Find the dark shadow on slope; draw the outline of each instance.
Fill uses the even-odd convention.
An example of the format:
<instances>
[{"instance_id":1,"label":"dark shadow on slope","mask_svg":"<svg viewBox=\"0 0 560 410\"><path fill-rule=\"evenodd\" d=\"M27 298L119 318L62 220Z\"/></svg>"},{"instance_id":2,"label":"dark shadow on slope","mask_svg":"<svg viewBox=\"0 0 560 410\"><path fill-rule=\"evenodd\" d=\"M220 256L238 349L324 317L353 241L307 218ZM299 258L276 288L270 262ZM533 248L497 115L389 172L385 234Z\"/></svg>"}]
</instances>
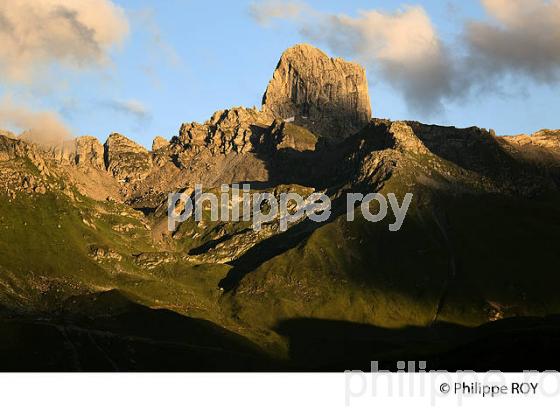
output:
<instances>
[{"instance_id":1,"label":"dark shadow on slope","mask_svg":"<svg viewBox=\"0 0 560 410\"><path fill-rule=\"evenodd\" d=\"M136 210L142 212L143 215L145 216L149 216L155 213L157 207L132 207Z\"/></svg>"},{"instance_id":2,"label":"dark shadow on slope","mask_svg":"<svg viewBox=\"0 0 560 410\"><path fill-rule=\"evenodd\" d=\"M289 229L285 232L275 235L255 245L237 259L229 263L233 268L229 271L227 276L219 282L219 286L226 291L232 291L245 275L267 261L291 249L296 247L316 229L324 224L306 220Z\"/></svg>"},{"instance_id":3,"label":"dark shadow on slope","mask_svg":"<svg viewBox=\"0 0 560 410\"><path fill-rule=\"evenodd\" d=\"M358 132L343 140L320 138L314 151L300 151L288 147L276 150L268 143L261 144L255 154L264 162L269 174L269 181L262 186L269 188L282 184L297 184L312 187L318 190L324 190L336 185L341 185L347 183L354 177L360 161L363 157L373 151L385 149L391 145L391 140L388 134L386 121L373 121ZM273 139L269 134L273 131L269 129L266 138Z\"/></svg>"},{"instance_id":4,"label":"dark shadow on slope","mask_svg":"<svg viewBox=\"0 0 560 410\"><path fill-rule=\"evenodd\" d=\"M490 133L485 130L475 127L461 129L450 126L446 127L412 122L408 122L415 134L432 153L465 169L479 173L486 176L495 176L496 173L510 171L515 162L500 146Z\"/></svg>"},{"instance_id":5,"label":"dark shadow on slope","mask_svg":"<svg viewBox=\"0 0 560 410\"><path fill-rule=\"evenodd\" d=\"M486 324L475 329L441 322L431 327L409 327L398 329L390 329L348 322L311 319L294 319L281 322L275 331L288 338L290 346L290 362L273 361L246 339L206 321L187 318L169 311L149 309L131 302L114 291L75 299L67 312L45 317L3 317L0 321L0 355L1 371L267 371L274 370L319 371L370 370L372 361L379 361L379 369L396 371L398 361L427 361L426 370L466 370L485 371L492 370L511 371L560 369L560 353L557 348L560 341L560 316L512 318Z\"/></svg>"},{"instance_id":6,"label":"dark shadow on slope","mask_svg":"<svg viewBox=\"0 0 560 410\"><path fill-rule=\"evenodd\" d=\"M513 194L537 195L559 185L560 174L550 171L550 169L512 155L501 143L486 130L475 127L461 129L457 128L423 124L412 121L406 121L415 134L433 154L466 170L477 173L482 177L495 182ZM283 149L275 152L266 146L256 154L265 162L270 178L270 185L293 183L310 186L321 189L351 181L356 175L361 160L372 152L394 147L394 140L389 130L391 122L386 120L374 119L359 132L341 141L326 140L314 151L301 152L290 149Z\"/></svg>"},{"instance_id":7,"label":"dark shadow on slope","mask_svg":"<svg viewBox=\"0 0 560 410\"><path fill-rule=\"evenodd\" d=\"M331 215L327 221L323 222L316 222L306 219L296 225L292 226L286 231L270 237L255 245L237 259L229 263L233 267L225 278L220 281L219 286L226 291L233 290L246 274L254 270L262 264L276 256L280 255L289 250L297 247L317 229L331 222L346 212L345 200L333 200L331 210Z\"/></svg>"},{"instance_id":8,"label":"dark shadow on slope","mask_svg":"<svg viewBox=\"0 0 560 410\"><path fill-rule=\"evenodd\" d=\"M443 159L451 162L466 170L472 171L497 182L506 182L507 186L512 193L537 194L551 186L555 185L554 181L559 176L550 174L547 169L540 167L533 163L516 158L501 145L495 137L484 129L473 127L462 129L457 128L423 124L412 121L408 121L415 134L431 152Z\"/></svg>"},{"instance_id":9,"label":"dark shadow on slope","mask_svg":"<svg viewBox=\"0 0 560 410\"><path fill-rule=\"evenodd\" d=\"M0 317L0 370L5 371L264 371L278 368L279 364L274 362L254 344L243 337L205 320L189 318L168 310L155 310L132 302L117 290L102 293L70 298L62 310L37 317L7 316Z\"/></svg>"},{"instance_id":10,"label":"dark shadow on slope","mask_svg":"<svg viewBox=\"0 0 560 410\"><path fill-rule=\"evenodd\" d=\"M331 150L311 151L306 151L302 152L287 148L273 153L259 153L258 156L265 164L269 175L269 182L258 184L251 183L251 187L258 189L264 189L276 186L282 184L295 184L313 187L320 190L328 187L333 179L328 165L332 160L334 154Z\"/></svg>"},{"instance_id":11,"label":"dark shadow on slope","mask_svg":"<svg viewBox=\"0 0 560 410\"><path fill-rule=\"evenodd\" d=\"M234 267L218 285L227 291L232 290L246 274L272 258L298 246L317 229L333 221L347 212L345 195L349 190L353 192L371 192L379 190L386 180L382 178L375 183L379 185L374 189L370 183L352 184L356 170L363 156L373 151L387 148L392 143L387 134L387 123L371 123L360 132L339 143L326 143L321 150L301 152L289 149L284 149L271 156L265 153L263 157L268 165L271 181L264 186L271 188L281 184L297 184L313 187L317 191L324 190L329 197L338 192L340 196L332 200L331 215L327 221L321 223L305 220L291 227L285 232L273 236L255 245L240 257L229 264ZM317 162L319 167L313 167Z\"/></svg>"},{"instance_id":12,"label":"dark shadow on slope","mask_svg":"<svg viewBox=\"0 0 560 410\"><path fill-rule=\"evenodd\" d=\"M397 371L397 361L415 361L418 371L418 361L426 361L426 370L445 370L452 371L463 370L486 371L492 370L511 371L560 369L560 352L557 347L560 340L560 316L511 318L472 328L446 323L439 323L431 327L409 327L398 329L389 329L349 322L308 319L297 319L285 321L279 324L277 332L289 338L291 359L299 369L320 371L371 370L371 361L379 361L379 369Z\"/></svg>"}]
</instances>

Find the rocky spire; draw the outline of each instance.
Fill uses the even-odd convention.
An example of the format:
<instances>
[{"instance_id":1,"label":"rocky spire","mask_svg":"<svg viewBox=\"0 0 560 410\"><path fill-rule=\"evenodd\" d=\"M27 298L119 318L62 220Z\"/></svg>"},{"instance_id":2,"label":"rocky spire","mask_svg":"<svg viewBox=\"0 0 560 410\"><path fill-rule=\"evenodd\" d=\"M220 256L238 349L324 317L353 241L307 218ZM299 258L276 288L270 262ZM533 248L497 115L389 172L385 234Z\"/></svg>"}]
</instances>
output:
<instances>
[{"instance_id":1,"label":"rocky spire","mask_svg":"<svg viewBox=\"0 0 560 410\"><path fill-rule=\"evenodd\" d=\"M364 68L357 64L345 61L339 58L331 58L315 47L305 44L300 44L286 50L281 57L276 69L263 97L263 111L271 114L276 118L291 121L304 126L320 136L332 138L344 138L362 129L371 118L371 108L366 77Z\"/></svg>"}]
</instances>

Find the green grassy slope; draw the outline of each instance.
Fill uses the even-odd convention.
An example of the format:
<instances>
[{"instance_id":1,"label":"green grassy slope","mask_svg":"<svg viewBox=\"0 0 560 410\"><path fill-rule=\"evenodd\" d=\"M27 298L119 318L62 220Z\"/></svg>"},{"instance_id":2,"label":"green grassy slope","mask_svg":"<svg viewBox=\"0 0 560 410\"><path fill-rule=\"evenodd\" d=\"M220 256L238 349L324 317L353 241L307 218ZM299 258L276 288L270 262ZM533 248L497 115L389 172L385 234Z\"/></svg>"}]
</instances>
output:
<instances>
[{"instance_id":1,"label":"green grassy slope","mask_svg":"<svg viewBox=\"0 0 560 410\"><path fill-rule=\"evenodd\" d=\"M196 223L191 220L182 224L175 235L156 242L151 227L165 222L165 215L144 216L127 205L89 199L70 189L40 193L19 193L14 197L0 192L0 304L11 341L31 322L45 319L82 324L85 314L88 329L107 325L103 318L122 314L122 299L102 297L100 304L89 301L113 289L133 304L212 322L217 326L244 337L242 345L254 343L281 359L292 353L292 340L282 329L283 324L301 321L333 321L391 329L410 327L429 328L443 324L472 327L498 319L521 316L543 316L560 312L558 296L560 256L554 244L560 232L560 197L549 193L531 197L495 191L495 175L479 178L476 173L429 153L384 146L377 152L366 152L354 179L328 189L335 198L349 191L395 193L400 201L408 191L415 195L401 231L390 232L387 225L393 222L392 214L382 223L369 223L357 212L356 220L350 223L341 212L324 224L300 223L283 234L252 238L251 249L236 253L242 247L235 240L246 234L248 223ZM208 263L197 256L219 249L234 256L226 263ZM295 184L276 187L277 193L288 189L307 194L313 189ZM35 172L31 165L22 164L28 174ZM53 346L62 341L54 331ZM144 317L154 319L153 311Z\"/></svg>"},{"instance_id":2,"label":"green grassy slope","mask_svg":"<svg viewBox=\"0 0 560 410\"><path fill-rule=\"evenodd\" d=\"M372 224L361 217L350 223L341 215L334 221L315 230L309 237L288 251L274 257L243 276L236 288L223 299L223 303L244 322L270 328L287 319L300 318L335 319L393 328L407 325L426 326L438 321L474 326L498 318L559 313L560 305L556 290L560 284L558 273L560 255L553 244L560 233L560 198L553 196L531 199L512 198L504 195L475 193L446 194L423 187L416 195L402 229L398 232L389 232L387 223ZM387 181L381 192L395 192L402 188L402 182L397 179Z\"/></svg>"}]
</instances>

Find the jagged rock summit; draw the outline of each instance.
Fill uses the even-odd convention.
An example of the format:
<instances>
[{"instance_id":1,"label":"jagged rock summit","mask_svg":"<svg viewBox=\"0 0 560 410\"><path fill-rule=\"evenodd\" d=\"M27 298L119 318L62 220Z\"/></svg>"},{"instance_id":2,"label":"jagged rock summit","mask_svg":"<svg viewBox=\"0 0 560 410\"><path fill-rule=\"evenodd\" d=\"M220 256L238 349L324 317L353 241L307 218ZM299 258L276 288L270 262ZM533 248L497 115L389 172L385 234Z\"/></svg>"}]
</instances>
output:
<instances>
[{"instance_id":1,"label":"jagged rock summit","mask_svg":"<svg viewBox=\"0 0 560 410\"><path fill-rule=\"evenodd\" d=\"M364 69L356 64L329 57L318 49L304 44L291 47L283 53L265 94L262 109L238 107L217 111L204 123L191 122L182 124L178 135L168 140L156 136L150 151L123 135L112 133L104 144L94 137L84 136L50 148L41 147L22 140L11 133L0 130L0 163L18 158L30 160L42 174L51 173L80 187L80 192L97 199L111 198L144 209L157 208L170 192L202 183L206 187L249 181L271 184L290 183L313 185L325 184L328 179L344 184L343 175L352 178L353 165L346 164L346 157L356 157L357 141L367 134L374 150L392 149L422 155L432 152L481 175L495 177L497 187L512 179L506 173L508 160L499 153L506 150L509 156L547 168L559 187L560 132L544 130L532 136L501 138L479 128L459 129L449 127L429 126L413 122L394 125L370 118L371 111ZM502 190L510 190L510 186L542 186L525 177L522 183L511 184ZM498 159L483 164L480 159L481 151ZM341 164L339 171L333 170L333 164ZM388 135L394 135L395 142L390 144ZM494 167L502 158L505 165Z\"/></svg>"},{"instance_id":2,"label":"jagged rock summit","mask_svg":"<svg viewBox=\"0 0 560 410\"><path fill-rule=\"evenodd\" d=\"M158 150L166 147L169 145L169 141L165 139L166 138L160 136L156 136L153 141L152 146L152 151L158 151Z\"/></svg>"},{"instance_id":3,"label":"jagged rock summit","mask_svg":"<svg viewBox=\"0 0 560 410\"><path fill-rule=\"evenodd\" d=\"M263 97L263 112L271 114L275 118L291 121L304 126L320 136L337 139L344 138L362 129L371 118L371 107L365 70L360 65L337 58L331 58L315 47L305 44L299 44L288 49L283 53Z\"/></svg>"},{"instance_id":4,"label":"jagged rock summit","mask_svg":"<svg viewBox=\"0 0 560 410\"><path fill-rule=\"evenodd\" d=\"M123 181L129 181L141 179L150 171L152 163L150 154L145 148L124 136L117 133L112 133L105 143L105 164L108 171L115 177Z\"/></svg>"}]
</instances>

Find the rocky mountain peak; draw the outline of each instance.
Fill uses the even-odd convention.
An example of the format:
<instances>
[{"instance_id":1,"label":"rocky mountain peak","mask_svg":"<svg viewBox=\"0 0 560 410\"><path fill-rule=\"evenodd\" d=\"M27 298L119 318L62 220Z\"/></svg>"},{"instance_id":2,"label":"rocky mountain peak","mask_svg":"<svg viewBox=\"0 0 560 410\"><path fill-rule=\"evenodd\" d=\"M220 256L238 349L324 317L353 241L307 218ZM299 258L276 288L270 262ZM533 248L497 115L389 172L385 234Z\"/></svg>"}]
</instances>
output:
<instances>
[{"instance_id":1,"label":"rocky mountain peak","mask_svg":"<svg viewBox=\"0 0 560 410\"><path fill-rule=\"evenodd\" d=\"M194 122L182 124L178 139L184 144L189 146L200 147L204 146L214 152L225 154L232 152L241 153L246 153L253 149L252 139L256 138L255 133L259 134L272 122L272 118L268 115L253 109L241 107L235 107L215 112L210 119L203 124Z\"/></svg>"},{"instance_id":2,"label":"rocky mountain peak","mask_svg":"<svg viewBox=\"0 0 560 410\"><path fill-rule=\"evenodd\" d=\"M276 118L294 122L323 137L336 138L345 138L366 126L371 118L371 108L365 71L360 65L337 58L331 58L315 47L305 44L300 44L286 50L281 57L263 97L263 112L269 113Z\"/></svg>"},{"instance_id":3,"label":"rocky mountain peak","mask_svg":"<svg viewBox=\"0 0 560 410\"><path fill-rule=\"evenodd\" d=\"M149 172L152 166L152 162L150 154L145 148L128 138L120 134L112 133L105 143L105 149L104 156L106 169L115 177L121 181L125 181L129 182L135 180L143 179Z\"/></svg>"},{"instance_id":4,"label":"rocky mountain peak","mask_svg":"<svg viewBox=\"0 0 560 410\"><path fill-rule=\"evenodd\" d=\"M156 136L153 141L152 146L152 151L154 151L154 152L158 150L166 147L169 145L169 141L163 137L159 136Z\"/></svg>"},{"instance_id":5,"label":"rocky mountain peak","mask_svg":"<svg viewBox=\"0 0 560 410\"><path fill-rule=\"evenodd\" d=\"M105 143L105 146L109 149L122 149L126 148L128 150L132 152L148 152L144 147L125 136L118 133L111 133Z\"/></svg>"},{"instance_id":6,"label":"rocky mountain peak","mask_svg":"<svg viewBox=\"0 0 560 410\"><path fill-rule=\"evenodd\" d=\"M85 136L77 138L73 142L74 163L79 166L85 165L86 166L90 165L97 169L104 169L104 148L97 138L90 136Z\"/></svg>"}]
</instances>

